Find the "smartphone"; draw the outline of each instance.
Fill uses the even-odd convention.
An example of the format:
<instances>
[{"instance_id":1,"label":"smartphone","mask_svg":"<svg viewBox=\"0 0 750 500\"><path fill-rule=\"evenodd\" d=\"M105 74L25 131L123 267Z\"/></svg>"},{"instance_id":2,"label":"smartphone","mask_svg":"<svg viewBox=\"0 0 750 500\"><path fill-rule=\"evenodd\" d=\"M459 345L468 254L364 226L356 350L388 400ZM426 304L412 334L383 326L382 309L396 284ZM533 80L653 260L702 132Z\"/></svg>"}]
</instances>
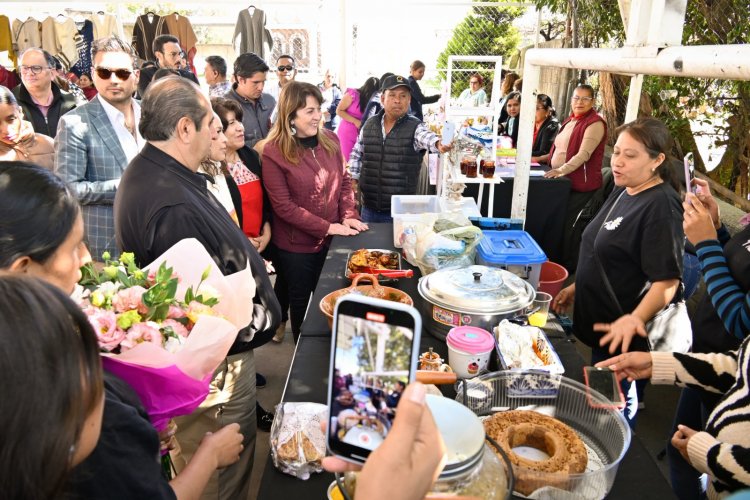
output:
<instances>
[{"instance_id":1,"label":"smartphone","mask_svg":"<svg viewBox=\"0 0 750 500\"><path fill-rule=\"evenodd\" d=\"M587 388L587 396L589 401L589 405L595 408L616 408L620 409L624 408L626 403L619 383L616 376L615 372L607 368L600 368L587 365L584 369L585 384ZM598 396L593 396L592 391L598 392ZM601 396L603 396L608 402L602 401Z\"/></svg>"},{"instance_id":2,"label":"smartphone","mask_svg":"<svg viewBox=\"0 0 750 500\"><path fill-rule=\"evenodd\" d=\"M383 442L391 427L400 397L406 387L415 378L421 332L421 318L416 308L395 302L349 294L340 299L335 306L332 334L328 397L329 415L327 430L327 447L331 453L351 462L364 463L369 454Z\"/></svg>"},{"instance_id":3,"label":"smartphone","mask_svg":"<svg viewBox=\"0 0 750 500\"><path fill-rule=\"evenodd\" d=\"M686 187L686 193L689 192L696 193L696 188L692 185L692 181L695 177L694 170L694 160L692 152L688 152L684 157L684 171Z\"/></svg>"}]
</instances>

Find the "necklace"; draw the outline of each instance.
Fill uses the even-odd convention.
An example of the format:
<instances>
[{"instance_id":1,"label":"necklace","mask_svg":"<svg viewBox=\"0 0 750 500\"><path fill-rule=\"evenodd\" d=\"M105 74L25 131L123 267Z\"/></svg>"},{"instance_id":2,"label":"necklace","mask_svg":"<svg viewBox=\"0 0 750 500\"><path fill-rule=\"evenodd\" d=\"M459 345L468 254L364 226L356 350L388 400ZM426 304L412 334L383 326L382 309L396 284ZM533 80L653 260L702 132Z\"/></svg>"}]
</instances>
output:
<instances>
[{"instance_id":1,"label":"necklace","mask_svg":"<svg viewBox=\"0 0 750 500\"><path fill-rule=\"evenodd\" d=\"M649 184L653 182L654 180L658 181L657 184L662 182L660 178L656 175L654 175L643 183L639 185L632 188L626 188L628 194L632 196L637 194L645 190L649 187Z\"/></svg>"}]
</instances>

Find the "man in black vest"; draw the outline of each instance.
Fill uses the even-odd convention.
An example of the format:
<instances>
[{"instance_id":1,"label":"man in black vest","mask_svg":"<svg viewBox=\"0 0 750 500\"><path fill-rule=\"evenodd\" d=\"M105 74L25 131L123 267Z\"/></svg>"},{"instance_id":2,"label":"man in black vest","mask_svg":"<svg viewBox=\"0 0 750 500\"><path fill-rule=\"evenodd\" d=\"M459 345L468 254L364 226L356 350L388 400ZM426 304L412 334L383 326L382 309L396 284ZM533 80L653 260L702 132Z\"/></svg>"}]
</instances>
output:
<instances>
[{"instance_id":1,"label":"man in black vest","mask_svg":"<svg viewBox=\"0 0 750 500\"><path fill-rule=\"evenodd\" d=\"M416 195L417 184L422 158L425 150L435 153L445 153L452 147L441 144L439 137L431 131L422 121L408 114L411 97L408 80L401 76L392 75L383 81L381 100L384 109L368 120L361 129L358 140L350 156L350 168L352 177L362 193L361 217L363 222L391 222L391 195Z\"/></svg>"}]
</instances>

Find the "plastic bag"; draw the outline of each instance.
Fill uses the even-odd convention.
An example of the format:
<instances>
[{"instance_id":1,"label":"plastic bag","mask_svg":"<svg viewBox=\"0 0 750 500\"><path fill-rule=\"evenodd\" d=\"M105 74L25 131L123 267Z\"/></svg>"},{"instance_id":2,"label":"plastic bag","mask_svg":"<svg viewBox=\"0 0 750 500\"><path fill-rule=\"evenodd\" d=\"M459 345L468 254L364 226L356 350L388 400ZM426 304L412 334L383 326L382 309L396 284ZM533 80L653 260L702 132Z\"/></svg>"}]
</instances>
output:
<instances>
[{"instance_id":1,"label":"plastic bag","mask_svg":"<svg viewBox=\"0 0 750 500\"><path fill-rule=\"evenodd\" d=\"M325 435L321 428L321 423L326 421L328 416L328 406L316 403L283 403L276 406L276 412L270 435L272 460L275 467L283 472L304 480L308 479L312 473L322 472L321 460L326 454Z\"/></svg>"},{"instance_id":2,"label":"plastic bag","mask_svg":"<svg viewBox=\"0 0 750 500\"><path fill-rule=\"evenodd\" d=\"M425 214L420 221L405 229L403 239L403 252L408 262L419 267L423 276L445 267L454 266L466 266L474 264L476 247L482 236L481 230L473 225L463 213L459 211L436 214Z\"/></svg>"}]
</instances>

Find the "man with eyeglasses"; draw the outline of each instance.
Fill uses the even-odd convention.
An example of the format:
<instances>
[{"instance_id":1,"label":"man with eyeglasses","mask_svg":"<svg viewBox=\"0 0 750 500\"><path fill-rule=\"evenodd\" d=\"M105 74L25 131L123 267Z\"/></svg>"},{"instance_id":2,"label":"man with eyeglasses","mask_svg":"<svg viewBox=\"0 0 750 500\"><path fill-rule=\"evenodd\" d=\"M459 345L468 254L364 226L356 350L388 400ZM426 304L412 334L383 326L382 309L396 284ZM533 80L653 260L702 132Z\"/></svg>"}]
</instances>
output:
<instances>
[{"instance_id":1,"label":"man with eyeglasses","mask_svg":"<svg viewBox=\"0 0 750 500\"><path fill-rule=\"evenodd\" d=\"M96 260L100 260L103 252L107 251L115 258L119 253L115 240L113 205L115 194L124 170L145 144L138 129L141 114L140 105L133 97L138 81L138 70L134 69L136 56L130 45L115 36L96 40L92 45L93 79L98 95L91 101L67 114L60 120L55 143L57 173L70 187L81 203L88 248Z\"/></svg>"},{"instance_id":2,"label":"man with eyeglasses","mask_svg":"<svg viewBox=\"0 0 750 500\"><path fill-rule=\"evenodd\" d=\"M40 48L29 48L21 56L19 69L22 83L13 89L13 93L19 105L23 111L24 118L32 123L35 132L54 138L56 134L58 123L61 116L83 103L76 100L75 96L63 90L55 83L54 58Z\"/></svg>"},{"instance_id":3,"label":"man with eyeglasses","mask_svg":"<svg viewBox=\"0 0 750 500\"><path fill-rule=\"evenodd\" d=\"M182 68L182 50L179 44L179 39L171 34L157 36L152 43L152 50L157 60L148 66L144 65L141 69L138 85L138 95L142 99L157 70L161 68L174 69L183 77L189 79L195 83L199 84L197 77L190 71Z\"/></svg>"}]
</instances>

